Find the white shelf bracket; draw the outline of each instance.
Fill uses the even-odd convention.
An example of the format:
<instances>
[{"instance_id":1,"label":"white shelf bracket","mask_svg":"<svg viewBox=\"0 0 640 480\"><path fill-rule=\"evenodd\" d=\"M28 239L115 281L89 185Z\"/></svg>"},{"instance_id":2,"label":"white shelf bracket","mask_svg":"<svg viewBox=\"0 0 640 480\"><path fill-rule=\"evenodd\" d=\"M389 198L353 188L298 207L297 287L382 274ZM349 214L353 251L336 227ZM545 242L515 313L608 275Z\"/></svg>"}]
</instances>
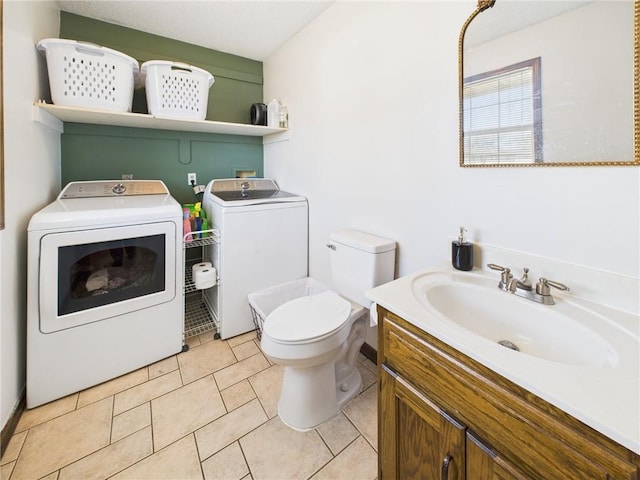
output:
<instances>
[{"instance_id":1,"label":"white shelf bracket","mask_svg":"<svg viewBox=\"0 0 640 480\"><path fill-rule=\"evenodd\" d=\"M39 108L40 102L35 102L33 108L33 121L42 125L59 133L64 133L64 123L53 115L41 108Z\"/></svg>"},{"instance_id":2,"label":"white shelf bracket","mask_svg":"<svg viewBox=\"0 0 640 480\"><path fill-rule=\"evenodd\" d=\"M291 130L286 130L286 131L270 134L263 137L263 145L271 144L276 143L283 142L291 140Z\"/></svg>"}]
</instances>

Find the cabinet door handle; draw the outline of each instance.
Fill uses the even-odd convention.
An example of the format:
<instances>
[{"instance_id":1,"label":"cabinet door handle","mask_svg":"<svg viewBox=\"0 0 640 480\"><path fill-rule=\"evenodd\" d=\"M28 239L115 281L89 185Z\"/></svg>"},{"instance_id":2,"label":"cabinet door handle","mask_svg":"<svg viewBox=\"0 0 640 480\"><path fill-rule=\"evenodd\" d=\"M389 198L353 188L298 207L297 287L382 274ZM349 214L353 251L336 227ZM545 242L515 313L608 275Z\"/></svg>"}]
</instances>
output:
<instances>
[{"instance_id":1,"label":"cabinet door handle","mask_svg":"<svg viewBox=\"0 0 640 480\"><path fill-rule=\"evenodd\" d=\"M452 460L452 456L448 453L443 459L442 463L441 472L441 480L447 480L448 478L449 465L450 465Z\"/></svg>"}]
</instances>

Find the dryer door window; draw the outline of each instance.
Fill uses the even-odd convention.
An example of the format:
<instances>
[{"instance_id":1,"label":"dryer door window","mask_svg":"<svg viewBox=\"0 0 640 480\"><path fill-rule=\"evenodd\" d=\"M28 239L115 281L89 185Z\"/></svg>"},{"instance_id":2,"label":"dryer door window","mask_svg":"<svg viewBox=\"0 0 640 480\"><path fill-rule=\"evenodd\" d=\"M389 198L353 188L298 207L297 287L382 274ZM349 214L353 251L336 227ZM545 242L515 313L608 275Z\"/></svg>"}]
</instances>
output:
<instances>
[{"instance_id":1,"label":"dryer door window","mask_svg":"<svg viewBox=\"0 0 640 480\"><path fill-rule=\"evenodd\" d=\"M165 235L153 235L149 236L61 247L59 251L58 285L58 316L76 312L163 291L165 287Z\"/></svg>"},{"instance_id":2,"label":"dryer door window","mask_svg":"<svg viewBox=\"0 0 640 480\"><path fill-rule=\"evenodd\" d=\"M39 295L40 329L43 333L50 333L64 329L103 320L171 301L180 293L176 286L177 278L181 278L183 272L176 272L176 256L182 254L178 244L181 236L181 226L173 222L160 222L147 224L47 234L41 238L39 270Z\"/></svg>"}]
</instances>

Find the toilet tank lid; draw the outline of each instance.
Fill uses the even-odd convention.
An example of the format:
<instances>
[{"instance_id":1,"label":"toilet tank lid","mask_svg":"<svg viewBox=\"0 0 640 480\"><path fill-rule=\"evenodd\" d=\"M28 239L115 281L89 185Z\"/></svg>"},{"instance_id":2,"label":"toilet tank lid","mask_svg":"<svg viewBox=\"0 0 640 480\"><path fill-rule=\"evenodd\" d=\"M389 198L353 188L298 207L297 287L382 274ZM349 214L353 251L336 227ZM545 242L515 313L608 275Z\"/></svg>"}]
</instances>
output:
<instances>
[{"instance_id":1,"label":"toilet tank lid","mask_svg":"<svg viewBox=\"0 0 640 480\"><path fill-rule=\"evenodd\" d=\"M382 253L395 250L396 245L395 241L375 235L356 230L345 229L334 232L330 234L330 239L335 242L370 253Z\"/></svg>"}]
</instances>

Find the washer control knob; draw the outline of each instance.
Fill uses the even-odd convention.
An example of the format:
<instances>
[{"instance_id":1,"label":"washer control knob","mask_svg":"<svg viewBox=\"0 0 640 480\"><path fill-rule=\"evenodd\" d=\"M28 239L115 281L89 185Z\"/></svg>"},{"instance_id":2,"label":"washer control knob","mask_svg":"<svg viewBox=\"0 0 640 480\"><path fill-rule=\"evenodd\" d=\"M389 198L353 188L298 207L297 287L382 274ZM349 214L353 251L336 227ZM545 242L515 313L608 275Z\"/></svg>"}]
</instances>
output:
<instances>
[{"instance_id":1,"label":"washer control knob","mask_svg":"<svg viewBox=\"0 0 640 480\"><path fill-rule=\"evenodd\" d=\"M118 183L114 185L112 189L113 193L119 195L125 192L126 191L126 187L125 185L121 183Z\"/></svg>"}]
</instances>

